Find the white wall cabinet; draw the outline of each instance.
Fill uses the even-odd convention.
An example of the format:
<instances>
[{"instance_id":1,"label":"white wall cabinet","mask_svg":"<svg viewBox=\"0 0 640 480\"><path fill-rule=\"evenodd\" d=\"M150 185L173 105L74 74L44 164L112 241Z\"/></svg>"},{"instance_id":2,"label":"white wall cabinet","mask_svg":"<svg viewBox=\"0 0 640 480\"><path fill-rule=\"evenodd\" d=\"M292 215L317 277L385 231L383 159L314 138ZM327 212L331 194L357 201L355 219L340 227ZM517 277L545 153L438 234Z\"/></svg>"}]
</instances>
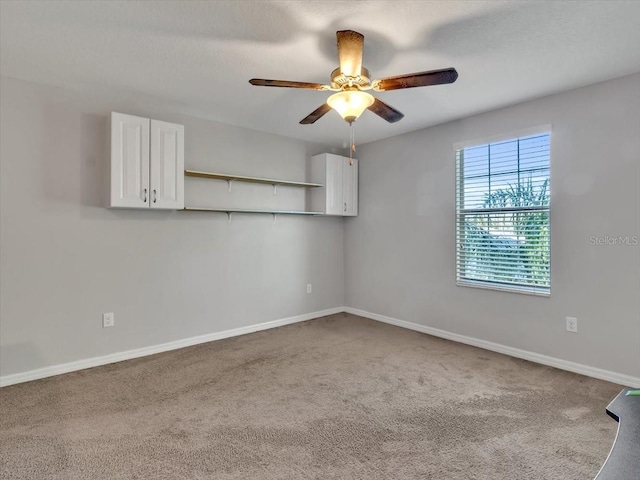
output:
<instances>
[{"instance_id":1,"label":"white wall cabinet","mask_svg":"<svg viewBox=\"0 0 640 480\"><path fill-rule=\"evenodd\" d=\"M111 184L110 207L121 208L148 208L177 210L184 208L184 126L130 115L112 112L111 121Z\"/></svg>"},{"instance_id":2,"label":"white wall cabinet","mask_svg":"<svg viewBox=\"0 0 640 480\"><path fill-rule=\"evenodd\" d=\"M348 157L325 153L311 157L310 169L312 181L324 184L324 188L314 189L311 193L311 210L322 211L325 215L348 216L358 216L358 160L354 158L352 166Z\"/></svg>"}]
</instances>

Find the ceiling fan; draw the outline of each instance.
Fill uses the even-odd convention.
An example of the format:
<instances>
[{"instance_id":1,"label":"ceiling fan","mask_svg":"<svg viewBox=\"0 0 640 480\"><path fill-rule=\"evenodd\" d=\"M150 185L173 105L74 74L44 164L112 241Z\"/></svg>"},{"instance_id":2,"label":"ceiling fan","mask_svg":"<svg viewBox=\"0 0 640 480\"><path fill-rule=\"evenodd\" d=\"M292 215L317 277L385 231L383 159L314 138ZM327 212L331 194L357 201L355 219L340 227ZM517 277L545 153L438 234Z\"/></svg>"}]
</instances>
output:
<instances>
[{"instance_id":1,"label":"ceiling fan","mask_svg":"<svg viewBox=\"0 0 640 480\"><path fill-rule=\"evenodd\" d=\"M444 84L455 82L458 76L457 71L453 68L420 72L372 80L368 70L362 64L364 35L351 30L337 31L337 46L340 66L331 73L331 81L329 85L314 83L260 79L251 79L249 83L256 86L298 88L337 92L329 97L325 103L301 120L299 124L313 124L333 108L351 125L366 108L392 124L404 118L404 114L366 92L367 90L384 91Z\"/></svg>"}]
</instances>

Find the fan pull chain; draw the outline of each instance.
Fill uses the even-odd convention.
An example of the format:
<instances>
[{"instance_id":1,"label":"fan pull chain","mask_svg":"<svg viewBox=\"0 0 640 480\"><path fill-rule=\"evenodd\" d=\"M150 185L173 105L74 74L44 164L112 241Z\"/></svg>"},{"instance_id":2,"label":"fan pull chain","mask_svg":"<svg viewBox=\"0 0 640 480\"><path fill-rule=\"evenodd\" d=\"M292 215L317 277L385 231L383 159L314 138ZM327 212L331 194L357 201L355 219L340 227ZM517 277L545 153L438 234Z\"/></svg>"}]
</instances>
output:
<instances>
[{"instance_id":1,"label":"fan pull chain","mask_svg":"<svg viewBox=\"0 0 640 480\"><path fill-rule=\"evenodd\" d=\"M351 122L350 125L350 139L349 160L349 165L353 165L353 155L356 151L355 140L354 126L353 123L355 122Z\"/></svg>"}]
</instances>

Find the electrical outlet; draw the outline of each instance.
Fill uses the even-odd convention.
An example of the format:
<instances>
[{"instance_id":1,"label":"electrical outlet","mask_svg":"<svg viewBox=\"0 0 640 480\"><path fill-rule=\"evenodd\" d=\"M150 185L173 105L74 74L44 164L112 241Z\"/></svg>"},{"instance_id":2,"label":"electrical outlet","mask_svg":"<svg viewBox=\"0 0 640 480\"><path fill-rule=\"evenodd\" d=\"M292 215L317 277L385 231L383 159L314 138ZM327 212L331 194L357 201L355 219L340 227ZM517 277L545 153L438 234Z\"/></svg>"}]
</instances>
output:
<instances>
[{"instance_id":1,"label":"electrical outlet","mask_svg":"<svg viewBox=\"0 0 640 480\"><path fill-rule=\"evenodd\" d=\"M307 294L311 294L312 292L312 284L308 283L310 284L307 284L307 290L306 288Z\"/></svg>"},{"instance_id":2,"label":"electrical outlet","mask_svg":"<svg viewBox=\"0 0 640 480\"><path fill-rule=\"evenodd\" d=\"M566 330L569 332L577 333L578 331L578 322L577 318L573 317L566 317Z\"/></svg>"},{"instance_id":3,"label":"electrical outlet","mask_svg":"<svg viewBox=\"0 0 640 480\"><path fill-rule=\"evenodd\" d=\"M103 313L102 318L103 328L113 327L115 324L115 319L114 314L115 313L112 312L108 313Z\"/></svg>"}]
</instances>

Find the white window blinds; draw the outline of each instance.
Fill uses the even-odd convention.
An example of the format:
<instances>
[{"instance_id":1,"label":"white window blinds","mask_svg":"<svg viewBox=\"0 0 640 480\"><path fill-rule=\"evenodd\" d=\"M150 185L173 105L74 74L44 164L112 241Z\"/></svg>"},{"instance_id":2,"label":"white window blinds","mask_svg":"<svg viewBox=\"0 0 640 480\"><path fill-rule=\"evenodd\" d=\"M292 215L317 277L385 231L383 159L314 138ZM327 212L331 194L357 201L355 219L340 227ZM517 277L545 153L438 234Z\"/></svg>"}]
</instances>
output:
<instances>
[{"instance_id":1,"label":"white window blinds","mask_svg":"<svg viewBox=\"0 0 640 480\"><path fill-rule=\"evenodd\" d=\"M488 143L456 149L456 188L457 255L456 264L458 285L474 286L542 295L550 294L550 134L546 132L493 143Z\"/></svg>"}]
</instances>

